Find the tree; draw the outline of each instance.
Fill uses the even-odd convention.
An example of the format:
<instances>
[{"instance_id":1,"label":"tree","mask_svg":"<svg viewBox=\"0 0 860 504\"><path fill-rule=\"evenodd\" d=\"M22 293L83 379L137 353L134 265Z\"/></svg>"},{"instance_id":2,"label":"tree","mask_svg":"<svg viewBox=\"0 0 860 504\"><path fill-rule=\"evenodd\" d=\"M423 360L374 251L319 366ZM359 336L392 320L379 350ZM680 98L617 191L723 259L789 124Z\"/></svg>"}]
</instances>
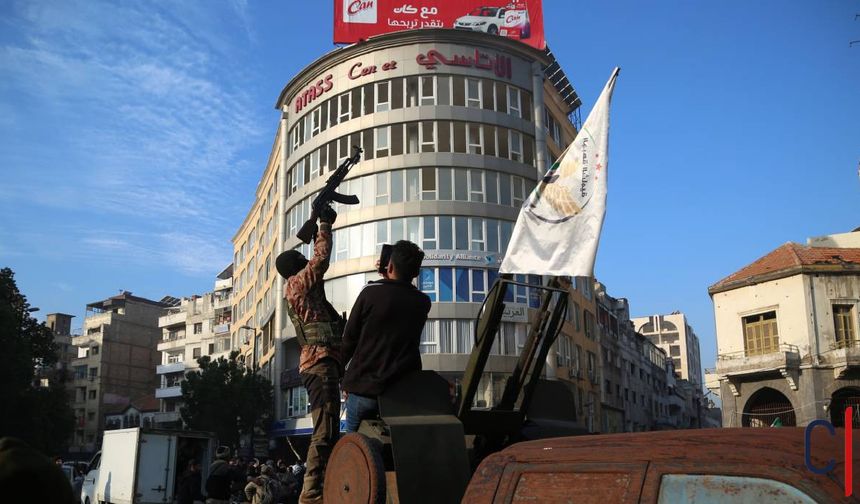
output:
<instances>
[{"instance_id":1,"label":"tree","mask_svg":"<svg viewBox=\"0 0 860 504\"><path fill-rule=\"evenodd\" d=\"M6 412L0 416L0 436L14 436L22 439L36 449L48 454L57 454L65 450L74 427L74 414L69 404L65 386L65 376L64 371L53 369L58 359L53 332L30 315L30 306L26 298L18 289L12 269L4 268L0 270L0 402ZM48 377L48 387L42 387L38 381L39 377Z\"/></svg>"},{"instance_id":2,"label":"tree","mask_svg":"<svg viewBox=\"0 0 860 504\"><path fill-rule=\"evenodd\" d=\"M273 413L273 387L270 381L256 374L255 370L238 364L235 359L239 352L233 351L229 359L221 358L213 361L207 355L197 359L199 370L188 372L181 386L184 405L181 409L181 414L184 421L191 429L215 432L222 444L237 446L240 434L244 433L251 434L256 429L267 430Z\"/></svg>"}]
</instances>

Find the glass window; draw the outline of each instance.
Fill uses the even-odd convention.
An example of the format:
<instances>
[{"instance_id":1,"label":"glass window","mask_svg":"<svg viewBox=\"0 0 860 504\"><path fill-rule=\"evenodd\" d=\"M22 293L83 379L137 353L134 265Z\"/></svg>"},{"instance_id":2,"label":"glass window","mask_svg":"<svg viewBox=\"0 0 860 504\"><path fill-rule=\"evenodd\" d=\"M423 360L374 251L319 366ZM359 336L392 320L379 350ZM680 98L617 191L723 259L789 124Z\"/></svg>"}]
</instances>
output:
<instances>
[{"instance_id":1,"label":"glass window","mask_svg":"<svg viewBox=\"0 0 860 504\"><path fill-rule=\"evenodd\" d=\"M424 327L420 338L419 351L421 354L430 353L428 354L438 353L437 338L435 331L436 325L435 321L427 321Z\"/></svg>"},{"instance_id":2,"label":"glass window","mask_svg":"<svg viewBox=\"0 0 860 504\"><path fill-rule=\"evenodd\" d=\"M417 153L419 148L419 130L418 123L406 123L406 153Z\"/></svg>"},{"instance_id":3,"label":"glass window","mask_svg":"<svg viewBox=\"0 0 860 504\"><path fill-rule=\"evenodd\" d=\"M419 275L419 284L420 290L428 295L432 301L436 302L436 286L435 269L431 268L421 268Z\"/></svg>"},{"instance_id":4,"label":"glass window","mask_svg":"<svg viewBox=\"0 0 860 504\"><path fill-rule=\"evenodd\" d=\"M483 154L483 132L480 124L473 124L469 123L467 130L467 149L469 154Z\"/></svg>"},{"instance_id":5,"label":"glass window","mask_svg":"<svg viewBox=\"0 0 860 504\"><path fill-rule=\"evenodd\" d=\"M512 227L512 223L509 221L500 221L500 252L505 253L509 242L511 237Z\"/></svg>"},{"instance_id":6,"label":"glass window","mask_svg":"<svg viewBox=\"0 0 860 504\"><path fill-rule=\"evenodd\" d=\"M418 201L420 196L419 189L420 172L419 169L410 169L406 171L406 186L407 192L405 201Z\"/></svg>"},{"instance_id":7,"label":"glass window","mask_svg":"<svg viewBox=\"0 0 860 504\"><path fill-rule=\"evenodd\" d=\"M483 202L484 200L483 170L469 170L470 178L470 201L477 202Z\"/></svg>"},{"instance_id":8,"label":"glass window","mask_svg":"<svg viewBox=\"0 0 860 504\"><path fill-rule=\"evenodd\" d=\"M453 242L453 221L451 216L441 216L438 218L439 226L439 232L438 236L440 245L439 248L443 250L450 250L454 249Z\"/></svg>"},{"instance_id":9,"label":"glass window","mask_svg":"<svg viewBox=\"0 0 860 504\"><path fill-rule=\"evenodd\" d=\"M439 302L449 302L453 301L453 270L449 267L442 267L438 269L439 279Z\"/></svg>"},{"instance_id":10,"label":"glass window","mask_svg":"<svg viewBox=\"0 0 860 504\"><path fill-rule=\"evenodd\" d=\"M376 88L376 93L375 112L389 111L390 107L390 83L386 81L387 82L380 82L375 84Z\"/></svg>"},{"instance_id":11,"label":"glass window","mask_svg":"<svg viewBox=\"0 0 860 504\"><path fill-rule=\"evenodd\" d=\"M523 181L522 177L515 176L512 178L513 200L513 206L518 207L522 206L524 198L524 190Z\"/></svg>"},{"instance_id":12,"label":"glass window","mask_svg":"<svg viewBox=\"0 0 860 504\"><path fill-rule=\"evenodd\" d=\"M421 168L422 178L421 182L422 186L422 200L436 200L436 168Z\"/></svg>"},{"instance_id":13,"label":"glass window","mask_svg":"<svg viewBox=\"0 0 860 504\"><path fill-rule=\"evenodd\" d=\"M484 275L484 270L480 269L471 269L472 283L472 289L471 302L483 302L486 295L486 287Z\"/></svg>"},{"instance_id":14,"label":"glass window","mask_svg":"<svg viewBox=\"0 0 860 504\"><path fill-rule=\"evenodd\" d=\"M362 88L353 88L351 91L351 118L355 119L360 117L362 114Z\"/></svg>"},{"instance_id":15,"label":"glass window","mask_svg":"<svg viewBox=\"0 0 860 504\"><path fill-rule=\"evenodd\" d=\"M451 152L451 123L448 121L438 121L437 124L438 152Z\"/></svg>"},{"instance_id":16,"label":"glass window","mask_svg":"<svg viewBox=\"0 0 860 504\"><path fill-rule=\"evenodd\" d=\"M421 95L420 102L421 105L435 105L436 92L434 84L435 76L422 76L420 80L421 87L420 94Z\"/></svg>"},{"instance_id":17,"label":"glass window","mask_svg":"<svg viewBox=\"0 0 860 504\"><path fill-rule=\"evenodd\" d=\"M418 94L419 80L417 76L406 77L406 107L413 107L418 105Z\"/></svg>"},{"instance_id":18,"label":"glass window","mask_svg":"<svg viewBox=\"0 0 860 504\"><path fill-rule=\"evenodd\" d=\"M361 111L361 115L364 115L372 113L375 111L374 98L374 94L375 84L371 83L372 84L367 84L362 87L363 97L363 110Z\"/></svg>"},{"instance_id":19,"label":"glass window","mask_svg":"<svg viewBox=\"0 0 860 504\"><path fill-rule=\"evenodd\" d=\"M439 333L440 349L441 353L454 353L455 349L454 344L454 320L438 320L439 328Z\"/></svg>"},{"instance_id":20,"label":"glass window","mask_svg":"<svg viewBox=\"0 0 860 504\"><path fill-rule=\"evenodd\" d=\"M482 86L483 108L489 110L493 110L494 106L494 81L487 79L482 79Z\"/></svg>"},{"instance_id":21,"label":"glass window","mask_svg":"<svg viewBox=\"0 0 860 504\"><path fill-rule=\"evenodd\" d=\"M421 242L421 231L420 227L421 223L421 217L410 217L406 219L406 239L411 242L417 244Z\"/></svg>"},{"instance_id":22,"label":"glass window","mask_svg":"<svg viewBox=\"0 0 860 504\"><path fill-rule=\"evenodd\" d=\"M389 243L388 221L383 220L376 222L376 253L380 253L382 248L383 244Z\"/></svg>"},{"instance_id":23,"label":"glass window","mask_svg":"<svg viewBox=\"0 0 860 504\"><path fill-rule=\"evenodd\" d=\"M521 109L520 94L519 90L513 87L508 86L508 114L518 117L522 116Z\"/></svg>"},{"instance_id":24,"label":"glass window","mask_svg":"<svg viewBox=\"0 0 860 504\"><path fill-rule=\"evenodd\" d=\"M483 225L483 219L475 217L471 218L471 245L470 250L483 251L485 247Z\"/></svg>"},{"instance_id":25,"label":"glass window","mask_svg":"<svg viewBox=\"0 0 860 504\"><path fill-rule=\"evenodd\" d=\"M501 158L509 158L509 153L508 130L501 127L497 129L497 141L498 143L497 156Z\"/></svg>"},{"instance_id":26,"label":"glass window","mask_svg":"<svg viewBox=\"0 0 860 504\"><path fill-rule=\"evenodd\" d=\"M452 168L438 168L439 180L439 200L447 201L452 199Z\"/></svg>"},{"instance_id":27,"label":"glass window","mask_svg":"<svg viewBox=\"0 0 860 504\"><path fill-rule=\"evenodd\" d=\"M351 96L349 92L339 95L339 104L338 108L339 110L338 123L342 123L350 119L351 101Z\"/></svg>"},{"instance_id":28,"label":"glass window","mask_svg":"<svg viewBox=\"0 0 860 504\"><path fill-rule=\"evenodd\" d=\"M450 77L446 76L437 76L437 91L438 105L451 105Z\"/></svg>"},{"instance_id":29,"label":"glass window","mask_svg":"<svg viewBox=\"0 0 860 504\"><path fill-rule=\"evenodd\" d=\"M436 148L436 134L435 136L436 123L432 121L423 121L421 124L421 152L435 152Z\"/></svg>"},{"instance_id":30,"label":"glass window","mask_svg":"<svg viewBox=\"0 0 860 504\"><path fill-rule=\"evenodd\" d=\"M495 92L496 105L495 110L504 113L508 113L507 102L507 86L500 82L495 82L496 94Z\"/></svg>"},{"instance_id":31,"label":"glass window","mask_svg":"<svg viewBox=\"0 0 860 504\"><path fill-rule=\"evenodd\" d=\"M465 79L460 76L455 76L452 78L453 88L453 106L465 106Z\"/></svg>"},{"instance_id":32,"label":"glass window","mask_svg":"<svg viewBox=\"0 0 860 504\"><path fill-rule=\"evenodd\" d=\"M403 124L396 124L389 127L390 129L390 156L399 155L403 154L404 139L403 132L405 125Z\"/></svg>"},{"instance_id":33,"label":"glass window","mask_svg":"<svg viewBox=\"0 0 860 504\"><path fill-rule=\"evenodd\" d=\"M470 299L469 294L469 279L468 270L463 268L456 268L455 271L456 295L456 302L469 302Z\"/></svg>"},{"instance_id":34,"label":"glass window","mask_svg":"<svg viewBox=\"0 0 860 504\"><path fill-rule=\"evenodd\" d=\"M498 176L496 172L490 171L485 171L486 185L486 202L489 203L498 204Z\"/></svg>"},{"instance_id":35,"label":"glass window","mask_svg":"<svg viewBox=\"0 0 860 504\"><path fill-rule=\"evenodd\" d=\"M389 175L387 171L382 173L378 173L375 175L376 189L376 205L388 205L388 192L389 186L388 181Z\"/></svg>"},{"instance_id":36,"label":"glass window","mask_svg":"<svg viewBox=\"0 0 860 504\"><path fill-rule=\"evenodd\" d=\"M513 130L509 130L510 134L510 159L514 161L523 162L522 151L522 137L520 133Z\"/></svg>"},{"instance_id":37,"label":"glass window","mask_svg":"<svg viewBox=\"0 0 860 504\"><path fill-rule=\"evenodd\" d=\"M435 217L423 217L423 237L422 248L425 250L434 250L437 248L436 233L436 221Z\"/></svg>"},{"instance_id":38,"label":"glass window","mask_svg":"<svg viewBox=\"0 0 860 504\"><path fill-rule=\"evenodd\" d=\"M657 503L661 504L681 502L723 502L727 500L726 495L732 495L731 500L737 502L779 502L797 504L812 504L816 501L805 493L791 485L770 479L741 476L707 475L693 474L666 474L661 477L660 488Z\"/></svg>"},{"instance_id":39,"label":"glass window","mask_svg":"<svg viewBox=\"0 0 860 504\"><path fill-rule=\"evenodd\" d=\"M404 95L403 94L404 78L396 78L391 81L391 109L399 109L403 108Z\"/></svg>"},{"instance_id":40,"label":"glass window","mask_svg":"<svg viewBox=\"0 0 860 504\"><path fill-rule=\"evenodd\" d=\"M366 129L361 132L362 143L361 147L363 150L363 160L370 160L374 159L374 155L376 150L375 139L374 141L375 133L375 129Z\"/></svg>"},{"instance_id":41,"label":"glass window","mask_svg":"<svg viewBox=\"0 0 860 504\"><path fill-rule=\"evenodd\" d=\"M404 219L401 218L397 219L393 219L390 221L391 229L390 238L392 243L405 239Z\"/></svg>"},{"instance_id":42,"label":"glass window","mask_svg":"<svg viewBox=\"0 0 860 504\"><path fill-rule=\"evenodd\" d=\"M388 126L376 128L375 132L376 140L376 157L383 157L388 156L389 152L390 142L390 131Z\"/></svg>"},{"instance_id":43,"label":"glass window","mask_svg":"<svg viewBox=\"0 0 860 504\"><path fill-rule=\"evenodd\" d=\"M338 124L338 97L335 97L327 100L328 108L329 125L333 126Z\"/></svg>"},{"instance_id":44,"label":"glass window","mask_svg":"<svg viewBox=\"0 0 860 504\"><path fill-rule=\"evenodd\" d=\"M311 135L315 136L320 133L321 129L322 117L322 111L321 107L318 107L312 111L311 116Z\"/></svg>"},{"instance_id":45,"label":"glass window","mask_svg":"<svg viewBox=\"0 0 860 504\"><path fill-rule=\"evenodd\" d=\"M511 177L509 174L501 173L499 176L499 204L506 206L511 206Z\"/></svg>"},{"instance_id":46,"label":"glass window","mask_svg":"<svg viewBox=\"0 0 860 504\"><path fill-rule=\"evenodd\" d=\"M468 78L466 81L466 106L481 108L481 89L480 80Z\"/></svg>"},{"instance_id":47,"label":"glass window","mask_svg":"<svg viewBox=\"0 0 860 504\"><path fill-rule=\"evenodd\" d=\"M453 122L453 152L460 153L467 153L466 142L466 127L465 123L461 122Z\"/></svg>"},{"instance_id":48,"label":"glass window","mask_svg":"<svg viewBox=\"0 0 860 504\"><path fill-rule=\"evenodd\" d=\"M468 188L467 169L456 169L454 172L454 200L461 201L468 201Z\"/></svg>"},{"instance_id":49,"label":"glass window","mask_svg":"<svg viewBox=\"0 0 860 504\"><path fill-rule=\"evenodd\" d=\"M469 246L468 237L468 217L455 217L455 250L468 250Z\"/></svg>"},{"instance_id":50,"label":"glass window","mask_svg":"<svg viewBox=\"0 0 860 504\"><path fill-rule=\"evenodd\" d=\"M499 246L498 221L494 219L486 219L486 225L487 233L486 240L487 244L486 246L486 250L492 252L499 252Z\"/></svg>"},{"instance_id":51,"label":"glass window","mask_svg":"<svg viewBox=\"0 0 860 504\"><path fill-rule=\"evenodd\" d=\"M483 140L484 154L490 156L496 156L496 132L497 130L495 126L488 125L484 124L483 127L484 135Z\"/></svg>"},{"instance_id":52,"label":"glass window","mask_svg":"<svg viewBox=\"0 0 860 504\"><path fill-rule=\"evenodd\" d=\"M403 171L390 171L391 185L391 203L398 203L403 201L404 194L403 177Z\"/></svg>"}]
</instances>

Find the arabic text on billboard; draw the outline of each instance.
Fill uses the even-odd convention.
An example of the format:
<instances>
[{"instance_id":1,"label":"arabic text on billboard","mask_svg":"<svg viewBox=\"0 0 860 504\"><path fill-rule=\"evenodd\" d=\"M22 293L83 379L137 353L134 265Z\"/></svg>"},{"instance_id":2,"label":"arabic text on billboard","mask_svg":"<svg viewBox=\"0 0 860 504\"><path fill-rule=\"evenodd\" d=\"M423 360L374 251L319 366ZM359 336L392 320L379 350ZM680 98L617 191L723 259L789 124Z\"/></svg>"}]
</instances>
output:
<instances>
[{"instance_id":1,"label":"arabic text on billboard","mask_svg":"<svg viewBox=\"0 0 860 504\"><path fill-rule=\"evenodd\" d=\"M545 48L542 7L541 0L516 1L496 0L446 0L406 2L402 0L335 0L334 43L354 43L372 36L391 32L427 28L442 28L481 32L516 39L541 50Z\"/></svg>"}]
</instances>

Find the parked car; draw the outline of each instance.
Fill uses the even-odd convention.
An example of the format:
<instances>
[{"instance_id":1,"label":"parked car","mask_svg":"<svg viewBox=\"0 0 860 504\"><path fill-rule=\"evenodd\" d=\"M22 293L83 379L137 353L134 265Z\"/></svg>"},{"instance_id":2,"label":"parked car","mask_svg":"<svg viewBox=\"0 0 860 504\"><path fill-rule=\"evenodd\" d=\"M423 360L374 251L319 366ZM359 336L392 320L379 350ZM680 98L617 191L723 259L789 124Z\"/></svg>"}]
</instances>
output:
<instances>
[{"instance_id":1,"label":"parked car","mask_svg":"<svg viewBox=\"0 0 860 504\"><path fill-rule=\"evenodd\" d=\"M207 480L209 463L214 455L214 438L211 434L186 431L132 428L105 431L101 450L95 455L90 463L84 480L80 498L81 504L161 504L173 501L178 480L182 468L186 467L189 460L194 459L202 463L202 483Z\"/></svg>"},{"instance_id":2,"label":"parked car","mask_svg":"<svg viewBox=\"0 0 860 504\"><path fill-rule=\"evenodd\" d=\"M842 446L843 432L840 428L833 437L824 429L815 429L811 435L810 461L815 468L825 468L832 459L834 465L827 474L816 474L806 466L804 428L735 428L731 429L706 429L568 437L517 443L484 459L471 479L463 501L471 504L510 502L652 503L709 502L791 503L860 502L856 497L845 497L845 465ZM852 465L860 464L860 442L853 441Z\"/></svg>"}]
</instances>

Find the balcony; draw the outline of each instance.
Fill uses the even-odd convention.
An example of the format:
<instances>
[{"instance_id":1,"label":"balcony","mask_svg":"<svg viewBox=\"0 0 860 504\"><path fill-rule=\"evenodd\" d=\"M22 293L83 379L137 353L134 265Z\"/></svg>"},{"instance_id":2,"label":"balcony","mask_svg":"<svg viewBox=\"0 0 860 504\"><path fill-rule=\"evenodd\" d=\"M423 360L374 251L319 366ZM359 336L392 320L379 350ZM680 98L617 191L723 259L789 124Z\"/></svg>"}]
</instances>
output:
<instances>
[{"instance_id":1,"label":"balcony","mask_svg":"<svg viewBox=\"0 0 860 504\"><path fill-rule=\"evenodd\" d=\"M216 280L214 288L215 292L227 289L231 289L233 285L233 281L232 277L230 278Z\"/></svg>"},{"instance_id":2,"label":"balcony","mask_svg":"<svg viewBox=\"0 0 860 504\"><path fill-rule=\"evenodd\" d=\"M730 388L734 396L739 396L738 382L750 377L767 374L780 374L788 381L789 387L793 390L797 390L797 382L801 357L799 349L796 345L786 344L781 344L771 352L753 354L743 351L724 353L719 354L715 371L718 380L727 379Z\"/></svg>"},{"instance_id":3,"label":"balcony","mask_svg":"<svg viewBox=\"0 0 860 504\"><path fill-rule=\"evenodd\" d=\"M157 344L157 351L163 352L180 348L184 348L186 341L183 335L183 338L168 339L161 341Z\"/></svg>"},{"instance_id":4,"label":"balcony","mask_svg":"<svg viewBox=\"0 0 860 504\"><path fill-rule=\"evenodd\" d=\"M172 412L159 412L155 414L154 419L154 424L160 424L173 423L181 421L181 417L180 412L176 411Z\"/></svg>"},{"instance_id":5,"label":"balcony","mask_svg":"<svg viewBox=\"0 0 860 504\"><path fill-rule=\"evenodd\" d=\"M224 323L214 326L214 332L216 335L221 334L229 333L230 329L230 323Z\"/></svg>"},{"instance_id":6,"label":"balcony","mask_svg":"<svg viewBox=\"0 0 860 504\"><path fill-rule=\"evenodd\" d=\"M156 389L155 393L155 397L159 399L181 397L181 385L173 385L175 386L163 387Z\"/></svg>"},{"instance_id":7,"label":"balcony","mask_svg":"<svg viewBox=\"0 0 860 504\"><path fill-rule=\"evenodd\" d=\"M860 367L860 339L848 339L850 340L838 341L830 345L830 351L822 355L827 364L832 364L834 367L834 377L837 379L843 378L850 368L855 368Z\"/></svg>"},{"instance_id":8,"label":"balcony","mask_svg":"<svg viewBox=\"0 0 860 504\"><path fill-rule=\"evenodd\" d=\"M187 317L187 312L183 311L159 317L158 322L159 327L168 327L173 325L182 324L186 323Z\"/></svg>"},{"instance_id":9,"label":"balcony","mask_svg":"<svg viewBox=\"0 0 860 504\"><path fill-rule=\"evenodd\" d=\"M231 297L227 296L222 298L215 298L213 305L215 310L226 309L230 309L232 306L232 302Z\"/></svg>"},{"instance_id":10,"label":"balcony","mask_svg":"<svg viewBox=\"0 0 860 504\"><path fill-rule=\"evenodd\" d=\"M158 375L171 373L182 372L187 368L184 362L177 362L175 363L170 363L157 366L156 371Z\"/></svg>"}]
</instances>

